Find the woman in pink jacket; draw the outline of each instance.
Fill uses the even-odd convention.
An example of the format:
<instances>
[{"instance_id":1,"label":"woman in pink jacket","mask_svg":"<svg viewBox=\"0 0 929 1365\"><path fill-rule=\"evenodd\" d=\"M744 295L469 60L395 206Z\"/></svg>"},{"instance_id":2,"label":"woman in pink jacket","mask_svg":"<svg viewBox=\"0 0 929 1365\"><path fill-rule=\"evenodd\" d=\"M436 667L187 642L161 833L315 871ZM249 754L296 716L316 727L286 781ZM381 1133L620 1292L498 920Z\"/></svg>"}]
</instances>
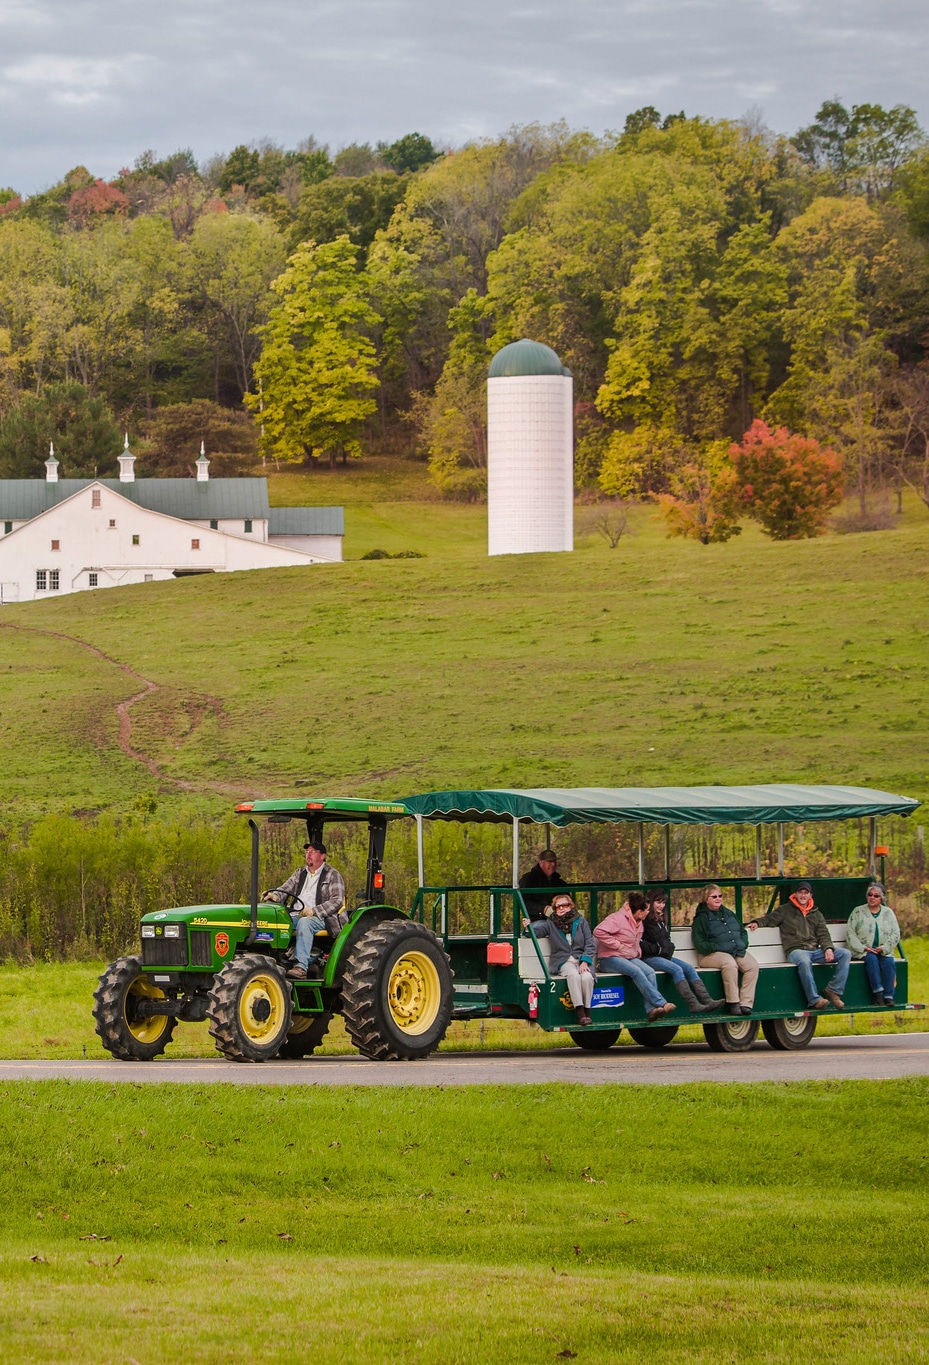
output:
<instances>
[{"instance_id":1,"label":"woman in pink jacket","mask_svg":"<svg viewBox=\"0 0 929 1365\"><path fill-rule=\"evenodd\" d=\"M642 960L640 945L648 908L645 896L640 891L631 891L621 908L610 915L593 929L598 951L598 967L601 973L613 973L630 977L645 1001L649 1022L675 1011L676 1006L664 1000L658 989L656 972Z\"/></svg>"}]
</instances>

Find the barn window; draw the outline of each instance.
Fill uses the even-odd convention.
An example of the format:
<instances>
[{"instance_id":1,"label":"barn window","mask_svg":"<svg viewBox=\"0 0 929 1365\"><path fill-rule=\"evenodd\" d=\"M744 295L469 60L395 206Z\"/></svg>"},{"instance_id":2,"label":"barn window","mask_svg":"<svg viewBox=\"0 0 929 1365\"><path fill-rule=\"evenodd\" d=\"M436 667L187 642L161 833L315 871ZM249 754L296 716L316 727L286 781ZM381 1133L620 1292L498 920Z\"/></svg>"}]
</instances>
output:
<instances>
[{"instance_id":1,"label":"barn window","mask_svg":"<svg viewBox=\"0 0 929 1365\"><path fill-rule=\"evenodd\" d=\"M91 588L98 586L98 572L89 572L88 577L88 583Z\"/></svg>"},{"instance_id":2,"label":"barn window","mask_svg":"<svg viewBox=\"0 0 929 1365\"><path fill-rule=\"evenodd\" d=\"M140 538L139 534L132 534L132 545L140 545Z\"/></svg>"},{"instance_id":3,"label":"barn window","mask_svg":"<svg viewBox=\"0 0 929 1365\"><path fill-rule=\"evenodd\" d=\"M4 530L5 534L10 534L13 529L13 525L12 521L4 521Z\"/></svg>"},{"instance_id":4,"label":"barn window","mask_svg":"<svg viewBox=\"0 0 929 1365\"><path fill-rule=\"evenodd\" d=\"M153 574L147 572L144 576L144 581L149 582L153 581Z\"/></svg>"},{"instance_id":5,"label":"barn window","mask_svg":"<svg viewBox=\"0 0 929 1365\"><path fill-rule=\"evenodd\" d=\"M109 529L116 529L116 519L109 519Z\"/></svg>"},{"instance_id":6,"label":"barn window","mask_svg":"<svg viewBox=\"0 0 929 1365\"><path fill-rule=\"evenodd\" d=\"M209 523L211 529L218 530L218 519L211 519Z\"/></svg>"},{"instance_id":7,"label":"barn window","mask_svg":"<svg viewBox=\"0 0 929 1365\"><path fill-rule=\"evenodd\" d=\"M193 538L191 541L191 550L200 550L200 542L199 538Z\"/></svg>"},{"instance_id":8,"label":"barn window","mask_svg":"<svg viewBox=\"0 0 929 1365\"><path fill-rule=\"evenodd\" d=\"M245 519L244 524L244 533L251 533L253 529L252 519Z\"/></svg>"},{"instance_id":9,"label":"barn window","mask_svg":"<svg viewBox=\"0 0 929 1365\"><path fill-rule=\"evenodd\" d=\"M99 509L101 505L101 489L92 489L92 508Z\"/></svg>"},{"instance_id":10,"label":"barn window","mask_svg":"<svg viewBox=\"0 0 929 1365\"><path fill-rule=\"evenodd\" d=\"M51 542L51 547L52 551L60 551L60 541L54 538Z\"/></svg>"},{"instance_id":11,"label":"barn window","mask_svg":"<svg viewBox=\"0 0 929 1365\"><path fill-rule=\"evenodd\" d=\"M52 591L58 591L60 586L60 570L49 571L49 589Z\"/></svg>"},{"instance_id":12,"label":"barn window","mask_svg":"<svg viewBox=\"0 0 929 1365\"><path fill-rule=\"evenodd\" d=\"M43 591L47 589L47 572L44 570L36 570L36 591Z\"/></svg>"}]
</instances>

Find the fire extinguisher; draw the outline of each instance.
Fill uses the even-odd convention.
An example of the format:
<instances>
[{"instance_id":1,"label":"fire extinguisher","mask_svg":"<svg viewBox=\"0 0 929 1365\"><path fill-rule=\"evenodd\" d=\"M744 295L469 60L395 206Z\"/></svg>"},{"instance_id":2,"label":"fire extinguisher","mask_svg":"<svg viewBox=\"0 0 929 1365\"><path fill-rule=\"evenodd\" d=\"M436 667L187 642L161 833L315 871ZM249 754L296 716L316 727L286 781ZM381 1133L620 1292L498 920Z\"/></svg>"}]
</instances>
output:
<instances>
[{"instance_id":1,"label":"fire extinguisher","mask_svg":"<svg viewBox=\"0 0 929 1365\"><path fill-rule=\"evenodd\" d=\"M528 996L528 1007L529 1019L533 1021L538 1019L538 1006L539 990L537 984L534 983L530 985Z\"/></svg>"}]
</instances>

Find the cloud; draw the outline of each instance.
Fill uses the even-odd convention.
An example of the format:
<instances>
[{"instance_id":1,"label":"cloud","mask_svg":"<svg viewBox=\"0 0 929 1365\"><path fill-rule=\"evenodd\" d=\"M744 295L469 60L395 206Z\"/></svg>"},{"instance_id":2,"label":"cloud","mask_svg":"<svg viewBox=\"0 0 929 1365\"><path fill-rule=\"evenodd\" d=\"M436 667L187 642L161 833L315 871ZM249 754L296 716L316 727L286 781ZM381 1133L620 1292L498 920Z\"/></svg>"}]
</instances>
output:
<instances>
[{"instance_id":1,"label":"cloud","mask_svg":"<svg viewBox=\"0 0 929 1365\"><path fill-rule=\"evenodd\" d=\"M929 123L929 99L924 78L929 59L925 0L766 0L570 0L354 0L158 0L0 0L0 99L8 126L0 140L0 181L28 193L56 180L78 162L107 177L149 147L164 155L190 145L198 158L265 136L290 146L311 133L335 148L351 141L390 141L414 128L448 144L501 131L515 124L560 119L594 131L622 127L626 114L642 105L736 119L761 102L767 123L785 133L811 121L821 101L837 93L848 102L908 103Z\"/></svg>"},{"instance_id":2,"label":"cloud","mask_svg":"<svg viewBox=\"0 0 929 1365\"><path fill-rule=\"evenodd\" d=\"M126 54L118 58L78 58L45 53L40 53L0 69L0 78L13 87L42 94L51 103L68 107L78 107L99 103L113 97L112 87L138 75L140 68L148 64L148 59L138 54Z\"/></svg>"}]
</instances>

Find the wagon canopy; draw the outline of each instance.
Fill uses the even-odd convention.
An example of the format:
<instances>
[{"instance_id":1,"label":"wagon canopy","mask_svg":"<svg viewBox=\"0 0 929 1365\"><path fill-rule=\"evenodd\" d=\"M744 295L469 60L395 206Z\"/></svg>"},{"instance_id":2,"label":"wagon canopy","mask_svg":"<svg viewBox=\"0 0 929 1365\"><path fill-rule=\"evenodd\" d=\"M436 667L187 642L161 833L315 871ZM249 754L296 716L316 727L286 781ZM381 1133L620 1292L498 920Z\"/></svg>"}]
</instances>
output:
<instances>
[{"instance_id":1,"label":"wagon canopy","mask_svg":"<svg viewBox=\"0 0 929 1365\"><path fill-rule=\"evenodd\" d=\"M441 820L507 822L515 819L561 826L578 823L635 821L662 824L763 824L870 817L892 814L908 815L918 808L919 801L879 790L850 786L771 784L750 786L665 787L647 788L501 789L446 791L406 796L400 799L410 814Z\"/></svg>"}]
</instances>

